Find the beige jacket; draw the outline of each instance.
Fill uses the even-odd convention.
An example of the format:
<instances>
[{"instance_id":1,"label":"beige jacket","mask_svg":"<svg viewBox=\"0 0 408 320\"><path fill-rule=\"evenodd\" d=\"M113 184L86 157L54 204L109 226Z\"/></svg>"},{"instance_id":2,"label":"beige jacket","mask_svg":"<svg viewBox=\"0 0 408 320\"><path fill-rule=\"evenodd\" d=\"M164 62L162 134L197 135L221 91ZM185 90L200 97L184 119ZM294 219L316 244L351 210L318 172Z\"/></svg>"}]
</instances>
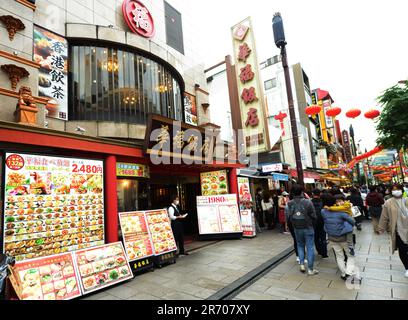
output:
<instances>
[{"instance_id":1,"label":"beige jacket","mask_svg":"<svg viewBox=\"0 0 408 320\"><path fill-rule=\"evenodd\" d=\"M379 224L379 231L383 232L387 231L388 227L390 228L391 234L392 248L393 254L396 250L397 252L396 241L396 234L398 214L398 207L396 202L394 198L390 198L392 199L387 200L384 206L383 207L381 218ZM408 207L408 199L404 199L405 202Z\"/></svg>"}]
</instances>

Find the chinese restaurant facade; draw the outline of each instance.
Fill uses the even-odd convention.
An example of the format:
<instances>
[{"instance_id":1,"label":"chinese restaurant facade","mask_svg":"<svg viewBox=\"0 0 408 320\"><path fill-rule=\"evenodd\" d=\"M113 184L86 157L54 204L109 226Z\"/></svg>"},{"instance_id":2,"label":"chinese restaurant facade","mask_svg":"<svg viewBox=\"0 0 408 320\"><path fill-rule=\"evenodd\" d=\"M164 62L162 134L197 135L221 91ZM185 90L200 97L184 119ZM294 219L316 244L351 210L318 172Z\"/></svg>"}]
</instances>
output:
<instances>
[{"instance_id":1,"label":"chinese restaurant facade","mask_svg":"<svg viewBox=\"0 0 408 320\"><path fill-rule=\"evenodd\" d=\"M182 209L191 214L185 232L195 238L198 233L196 197L202 194L200 177L201 173L224 170L229 181L229 192L237 194L237 164L224 164L227 145L216 143L217 127L210 124L210 115L204 70L193 54L195 40L194 25L181 23L183 15L187 17L193 5L185 4L181 13L172 6L172 0L144 4L140 1L95 1L95 6L69 1L63 7L39 0L34 5L24 0L8 0L0 5L0 9L7 12L10 21L19 21L23 27L12 37L4 36L0 50L0 92L2 103L0 114L1 208L1 231L2 251L14 254L23 260L78 250L105 243L116 243L121 237L118 213L160 209L169 207L173 193L180 196ZM198 147L201 151L199 159L208 161L176 164L177 154L170 154L171 163L157 165L152 162L150 152L155 145L148 145L153 123L160 126L178 120L183 130L198 129L203 135L206 130L211 132L211 144L202 137L186 137L183 148L191 148L188 158L193 161ZM54 19L46 18L52 10ZM196 139L202 139L201 144L195 145ZM156 120L151 115L160 116Z\"/></svg>"}]
</instances>

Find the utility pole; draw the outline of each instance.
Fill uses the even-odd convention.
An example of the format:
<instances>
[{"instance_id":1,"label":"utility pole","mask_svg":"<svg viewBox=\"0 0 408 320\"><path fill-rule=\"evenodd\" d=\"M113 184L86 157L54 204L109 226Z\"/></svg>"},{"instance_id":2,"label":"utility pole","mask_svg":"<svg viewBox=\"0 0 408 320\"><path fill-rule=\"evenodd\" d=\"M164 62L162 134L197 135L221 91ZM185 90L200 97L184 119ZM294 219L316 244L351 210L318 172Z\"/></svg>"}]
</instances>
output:
<instances>
[{"instance_id":1,"label":"utility pole","mask_svg":"<svg viewBox=\"0 0 408 320\"><path fill-rule=\"evenodd\" d=\"M354 154L354 156L357 156L357 146L356 148L355 140L354 129L352 125L350 125L350 129L349 130L350 136L352 139L352 143ZM358 163L356 164L357 168L357 174L358 184L360 184L361 177L360 174L360 164ZM368 185L367 186L368 188Z\"/></svg>"},{"instance_id":2,"label":"utility pole","mask_svg":"<svg viewBox=\"0 0 408 320\"><path fill-rule=\"evenodd\" d=\"M276 46L281 49L282 64L284 69L286 88L288 99L289 112L291 120L291 128L297 169L298 181L300 185L304 186L304 176L303 167L301 159L298 130L297 125L296 115L294 107L294 102L291 83L290 72L287 57L286 47L287 43L285 39L284 29L283 25L283 21L280 13L276 13L274 16L272 21L273 25L274 38Z\"/></svg>"}]
</instances>

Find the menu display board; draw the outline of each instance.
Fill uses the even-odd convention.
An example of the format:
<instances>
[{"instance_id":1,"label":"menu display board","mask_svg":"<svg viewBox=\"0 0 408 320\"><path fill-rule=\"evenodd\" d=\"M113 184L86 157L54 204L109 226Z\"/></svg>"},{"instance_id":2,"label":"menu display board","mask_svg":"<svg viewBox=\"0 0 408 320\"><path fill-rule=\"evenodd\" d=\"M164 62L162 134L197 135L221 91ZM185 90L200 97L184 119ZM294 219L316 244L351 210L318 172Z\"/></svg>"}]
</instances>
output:
<instances>
[{"instance_id":1,"label":"menu display board","mask_svg":"<svg viewBox=\"0 0 408 320\"><path fill-rule=\"evenodd\" d=\"M153 244L155 255L159 255L178 250L171 227L170 220L167 212L164 208L163 210L159 210L149 211L146 212L146 217Z\"/></svg>"},{"instance_id":2,"label":"menu display board","mask_svg":"<svg viewBox=\"0 0 408 320\"><path fill-rule=\"evenodd\" d=\"M6 153L5 177L4 232L3 251L20 261L68 252L104 244L104 213L103 180L103 162L92 160L43 156L39 155L17 154Z\"/></svg>"},{"instance_id":3,"label":"menu display board","mask_svg":"<svg viewBox=\"0 0 408 320\"><path fill-rule=\"evenodd\" d=\"M250 192L250 186L249 179L247 178L238 177L238 181L239 195L240 202L251 202L252 200L252 196Z\"/></svg>"},{"instance_id":4,"label":"menu display board","mask_svg":"<svg viewBox=\"0 0 408 320\"><path fill-rule=\"evenodd\" d=\"M69 300L81 296L78 277L72 255L71 253L67 253L48 257L35 259L23 262L18 262L12 269L12 274L10 278L12 284L20 300Z\"/></svg>"},{"instance_id":5,"label":"menu display board","mask_svg":"<svg viewBox=\"0 0 408 320\"><path fill-rule=\"evenodd\" d=\"M75 261L77 267L79 271L79 277L82 290L84 294L87 294L101 289L133 278L133 276L122 243L116 243L105 245L90 249L79 250L74 253Z\"/></svg>"},{"instance_id":6,"label":"menu display board","mask_svg":"<svg viewBox=\"0 0 408 320\"><path fill-rule=\"evenodd\" d=\"M243 236L246 237L254 237L256 236L255 217L254 213L250 210L241 210L241 221L243 232Z\"/></svg>"},{"instance_id":7,"label":"menu display board","mask_svg":"<svg viewBox=\"0 0 408 320\"><path fill-rule=\"evenodd\" d=\"M117 163L117 176L120 177L124 177L143 178L150 178L149 167L145 165L126 163Z\"/></svg>"},{"instance_id":8,"label":"menu display board","mask_svg":"<svg viewBox=\"0 0 408 320\"><path fill-rule=\"evenodd\" d=\"M237 202L237 196L233 193L232 195L214 196L205 196L197 197L197 205L199 228L200 235L224 233L226 234L233 233L242 233L241 223L239 210Z\"/></svg>"},{"instance_id":9,"label":"menu display board","mask_svg":"<svg viewBox=\"0 0 408 320\"><path fill-rule=\"evenodd\" d=\"M201 181L202 195L204 196L221 195L225 195L229 193L228 182L227 177L228 177L226 169L221 171L218 171L205 173L201 173Z\"/></svg>"},{"instance_id":10,"label":"menu display board","mask_svg":"<svg viewBox=\"0 0 408 320\"><path fill-rule=\"evenodd\" d=\"M147 225L145 213L143 212L130 212L126 213L119 213L119 217L124 241L125 249L128 257L130 261L133 261L149 257L154 255L153 246Z\"/></svg>"}]
</instances>

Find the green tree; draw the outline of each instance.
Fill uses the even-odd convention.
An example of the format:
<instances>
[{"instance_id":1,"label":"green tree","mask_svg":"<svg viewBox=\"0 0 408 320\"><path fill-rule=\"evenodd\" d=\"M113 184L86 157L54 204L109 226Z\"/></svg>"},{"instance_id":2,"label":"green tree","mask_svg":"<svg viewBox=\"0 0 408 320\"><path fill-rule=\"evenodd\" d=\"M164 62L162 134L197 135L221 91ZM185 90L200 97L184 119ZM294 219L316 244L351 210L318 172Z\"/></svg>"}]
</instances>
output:
<instances>
[{"instance_id":1,"label":"green tree","mask_svg":"<svg viewBox=\"0 0 408 320\"><path fill-rule=\"evenodd\" d=\"M400 150L401 148L406 149L408 148L408 81L406 81L388 89L378 98L378 102L382 105L382 113L377 124L377 130L379 137L377 140L378 145L388 148Z\"/></svg>"}]
</instances>

